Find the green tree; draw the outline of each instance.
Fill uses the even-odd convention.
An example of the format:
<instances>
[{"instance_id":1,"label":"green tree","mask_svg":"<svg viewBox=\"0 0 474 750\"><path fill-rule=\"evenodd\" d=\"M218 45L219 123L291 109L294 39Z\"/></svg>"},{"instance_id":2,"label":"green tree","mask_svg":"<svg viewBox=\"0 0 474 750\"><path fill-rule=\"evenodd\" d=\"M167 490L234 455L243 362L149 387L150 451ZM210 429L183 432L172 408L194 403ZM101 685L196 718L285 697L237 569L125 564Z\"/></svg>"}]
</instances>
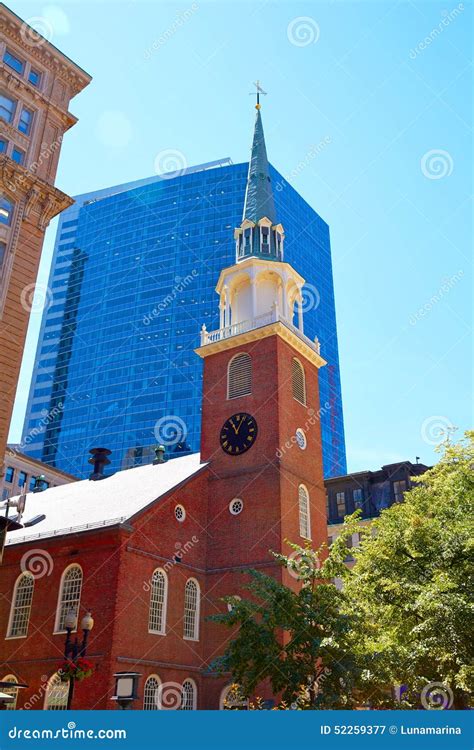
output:
<instances>
[{"instance_id":1,"label":"green tree","mask_svg":"<svg viewBox=\"0 0 474 750\"><path fill-rule=\"evenodd\" d=\"M301 709L316 708L350 708L355 704L354 689L359 673L353 654L352 638L357 629L357 614L341 611L345 595L332 584L323 581L332 574L345 573L344 558L347 554L345 540L356 526L354 521L347 526L343 535L332 547L329 558L324 561L326 545L315 551L308 546L304 548L294 544L288 545L294 550L290 556L274 555L302 584L300 591L296 592L269 576L255 570L248 571L250 581L247 586L251 598L245 599L226 597L225 601L232 605L231 611L210 618L231 628L239 627L237 635L229 644L226 653L211 665L218 672L231 672L243 695L250 697L264 680L269 680L275 694L281 694L284 703Z\"/></svg>"},{"instance_id":2,"label":"green tree","mask_svg":"<svg viewBox=\"0 0 474 750\"><path fill-rule=\"evenodd\" d=\"M394 700L384 691L384 685L396 684L404 686L403 707L434 706L439 703L465 709L472 700L474 671L472 666L474 610L472 598L473 586L474 506L474 435L471 431L459 444L445 443L441 448L442 456L437 465L416 480L417 486L405 494L404 501L383 512L373 525L371 534L366 534L356 555L356 564L345 583L346 605L363 625L358 643L358 662L365 665L362 684L363 695L375 705L395 707Z\"/></svg>"}]
</instances>

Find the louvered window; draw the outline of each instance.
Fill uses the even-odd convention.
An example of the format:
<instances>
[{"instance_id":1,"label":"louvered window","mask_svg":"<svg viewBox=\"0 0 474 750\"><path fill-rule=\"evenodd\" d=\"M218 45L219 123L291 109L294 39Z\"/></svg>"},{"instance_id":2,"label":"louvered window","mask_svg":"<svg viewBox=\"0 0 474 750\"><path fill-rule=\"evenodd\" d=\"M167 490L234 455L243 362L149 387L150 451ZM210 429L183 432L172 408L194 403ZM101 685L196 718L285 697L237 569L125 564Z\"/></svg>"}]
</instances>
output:
<instances>
[{"instance_id":1,"label":"louvered window","mask_svg":"<svg viewBox=\"0 0 474 750\"><path fill-rule=\"evenodd\" d=\"M292 385L293 397L302 404L306 406L306 392L305 373L303 367L299 361L295 357L292 361Z\"/></svg>"},{"instance_id":2,"label":"louvered window","mask_svg":"<svg viewBox=\"0 0 474 750\"><path fill-rule=\"evenodd\" d=\"M228 399L232 399L251 394L252 390L252 364L251 357L246 353L240 353L233 357L229 363L228 368Z\"/></svg>"}]
</instances>

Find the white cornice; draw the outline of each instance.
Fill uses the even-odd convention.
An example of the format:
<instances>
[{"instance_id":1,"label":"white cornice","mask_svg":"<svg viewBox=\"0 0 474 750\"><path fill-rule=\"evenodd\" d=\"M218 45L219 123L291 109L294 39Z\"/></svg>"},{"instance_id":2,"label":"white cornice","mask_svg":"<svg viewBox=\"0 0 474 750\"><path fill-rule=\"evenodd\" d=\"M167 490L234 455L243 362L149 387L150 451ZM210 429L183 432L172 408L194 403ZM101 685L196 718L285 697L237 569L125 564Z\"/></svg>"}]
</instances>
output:
<instances>
[{"instance_id":1,"label":"white cornice","mask_svg":"<svg viewBox=\"0 0 474 750\"><path fill-rule=\"evenodd\" d=\"M246 345L271 336L277 335L296 350L300 355L319 369L327 363L311 346L281 322L279 321L269 325L258 328L202 346L194 350L202 359L216 353L232 349L238 346Z\"/></svg>"}]
</instances>

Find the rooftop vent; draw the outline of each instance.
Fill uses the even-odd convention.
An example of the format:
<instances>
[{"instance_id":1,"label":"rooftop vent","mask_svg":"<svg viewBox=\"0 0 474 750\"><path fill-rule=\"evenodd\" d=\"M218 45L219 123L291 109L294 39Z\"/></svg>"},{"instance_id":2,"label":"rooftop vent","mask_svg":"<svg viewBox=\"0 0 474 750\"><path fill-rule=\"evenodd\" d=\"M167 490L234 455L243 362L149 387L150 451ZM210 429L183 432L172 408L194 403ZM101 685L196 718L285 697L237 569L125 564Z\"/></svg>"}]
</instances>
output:
<instances>
[{"instance_id":1,"label":"rooftop vent","mask_svg":"<svg viewBox=\"0 0 474 750\"><path fill-rule=\"evenodd\" d=\"M163 445L159 445L154 448L155 456L155 458L153 462L153 465L161 464L165 462L165 446Z\"/></svg>"},{"instance_id":2,"label":"rooftop vent","mask_svg":"<svg viewBox=\"0 0 474 750\"><path fill-rule=\"evenodd\" d=\"M32 491L34 493L42 492L43 491L47 488L46 483L46 479L44 475L39 475L33 478L35 482Z\"/></svg>"},{"instance_id":3,"label":"rooftop vent","mask_svg":"<svg viewBox=\"0 0 474 750\"><path fill-rule=\"evenodd\" d=\"M103 472L105 466L111 463L108 457L111 453L110 449L102 448L94 448L89 451L92 455L88 460L88 463L92 464L94 468L93 472L90 474L89 479L95 481L106 478Z\"/></svg>"}]
</instances>

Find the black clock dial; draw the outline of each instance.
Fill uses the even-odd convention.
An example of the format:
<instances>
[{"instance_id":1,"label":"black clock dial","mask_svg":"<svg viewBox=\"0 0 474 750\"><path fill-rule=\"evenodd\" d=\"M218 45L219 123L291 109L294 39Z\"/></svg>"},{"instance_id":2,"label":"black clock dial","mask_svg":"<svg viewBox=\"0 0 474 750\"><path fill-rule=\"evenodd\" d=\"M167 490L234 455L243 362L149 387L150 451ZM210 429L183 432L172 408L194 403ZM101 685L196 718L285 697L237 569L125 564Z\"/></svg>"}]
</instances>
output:
<instances>
[{"instance_id":1,"label":"black clock dial","mask_svg":"<svg viewBox=\"0 0 474 750\"><path fill-rule=\"evenodd\" d=\"M235 414L226 420L221 430L220 437L220 443L223 450L228 454L234 456L241 455L252 447L256 439L258 431L256 420L248 413L241 412Z\"/></svg>"}]
</instances>

